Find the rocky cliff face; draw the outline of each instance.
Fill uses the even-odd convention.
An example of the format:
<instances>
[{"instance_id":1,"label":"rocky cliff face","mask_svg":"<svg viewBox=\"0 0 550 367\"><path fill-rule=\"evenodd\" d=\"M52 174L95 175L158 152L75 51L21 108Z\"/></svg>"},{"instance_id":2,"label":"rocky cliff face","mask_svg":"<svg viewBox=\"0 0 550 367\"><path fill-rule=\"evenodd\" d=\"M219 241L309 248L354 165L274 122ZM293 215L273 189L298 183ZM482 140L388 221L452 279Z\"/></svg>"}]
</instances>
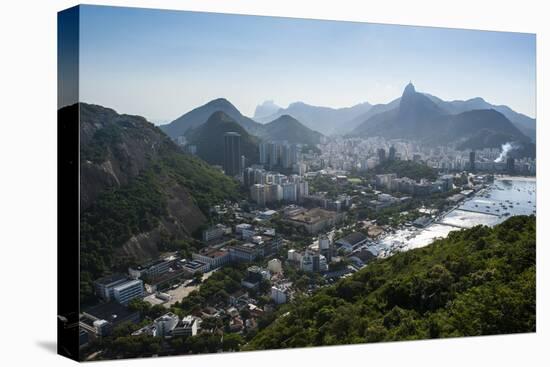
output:
<instances>
[{"instance_id":1,"label":"rocky cliff face","mask_svg":"<svg viewBox=\"0 0 550 367\"><path fill-rule=\"evenodd\" d=\"M142 262L158 256L160 244L168 242L172 244L178 240L187 238L207 221L205 213L210 206L227 198L235 198L237 194L235 182L199 159L185 154L159 129L140 116L122 115L111 109L100 106L81 103L59 110L59 119L74 117L74 109L79 109L80 123L80 172L81 280L85 283L110 272L123 269L129 264Z\"/></svg>"},{"instance_id":2,"label":"rocky cliff face","mask_svg":"<svg viewBox=\"0 0 550 367\"><path fill-rule=\"evenodd\" d=\"M159 158L159 153L164 149L176 149L170 141L160 130L140 116L122 115L117 114L114 110L95 105L80 103L81 179L81 211L87 209L102 191L111 188L116 188L126 185L144 170L150 167L151 162Z\"/></svg>"},{"instance_id":3,"label":"rocky cliff face","mask_svg":"<svg viewBox=\"0 0 550 367\"><path fill-rule=\"evenodd\" d=\"M120 247L115 250L114 255L118 263L138 263L146 260L155 258L160 255L158 245L162 240L162 236L168 236L173 240L188 238L200 227L206 223L206 218L200 209L193 200L188 190L176 182L167 180L162 192L166 200L164 204L166 212L150 230L136 233L123 243ZM166 176L162 179L166 180Z\"/></svg>"}]
</instances>

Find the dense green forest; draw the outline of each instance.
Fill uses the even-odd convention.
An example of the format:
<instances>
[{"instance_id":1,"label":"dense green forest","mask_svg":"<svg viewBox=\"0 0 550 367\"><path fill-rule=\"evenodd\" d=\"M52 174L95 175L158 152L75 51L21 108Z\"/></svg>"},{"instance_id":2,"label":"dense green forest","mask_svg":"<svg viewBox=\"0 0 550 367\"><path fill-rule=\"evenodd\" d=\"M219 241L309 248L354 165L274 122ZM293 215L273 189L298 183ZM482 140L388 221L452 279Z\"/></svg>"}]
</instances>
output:
<instances>
[{"instance_id":1,"label":"dense green forest","mask_svg":"<svg viewBox=\"0 0 550 367\"><path fill-rule=\"evenodd\" d=\"M478 226L468 230L451 232L448 237L423 248L397 254L389 258L377 260L352 276L320 290L311 297L299 297L279 310L276 321L259 332L244 349L251 350L388 341L530 332L534 332L536 325L535 258L536 220L534 216L516 216L493 228Z\"/></svg>"},{"instance_id":2,"label":"dense green forest","mask_svg":"<svg viewBox=\"0 0 550 367\"><path fill-rule=\"evenodd\" d=\"M425 179L434 180L437 178L437 171L434 169L424 164L413 161L407 160L387 160L376 166L374 170L376 174L395 173L399 177L408 177L415 180Z\"/></svg>"}]
</instances>

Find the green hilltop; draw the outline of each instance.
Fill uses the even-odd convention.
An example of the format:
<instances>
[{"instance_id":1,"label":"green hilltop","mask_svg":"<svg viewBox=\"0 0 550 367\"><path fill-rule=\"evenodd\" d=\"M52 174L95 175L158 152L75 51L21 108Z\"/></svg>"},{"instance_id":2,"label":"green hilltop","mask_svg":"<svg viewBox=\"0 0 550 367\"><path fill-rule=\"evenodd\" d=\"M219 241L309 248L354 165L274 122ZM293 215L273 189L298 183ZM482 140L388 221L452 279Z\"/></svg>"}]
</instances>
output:
<instances>
[{"instance_id":1,"label":"green hilltop","mask_svg":"<svg viewBox=\"0 0 550 367\"><path fill-rule=\"evenodd\" d=\"M436 338L534 332L536 328L536 274L535 270L536 240L536 220L534 216L516 216L493 228L478 226L468 230L450 232L447 239L439 240L426 247L397 254L389 258L377 260L355 274L317 292L312 297L300 297L279 309L275 322L260 331L244 349L250 350L267 349Z\"/></svg>"},{"instance_id":2,"label":"green hilltop","mask_svg":"<svg viewBox=\"0 0 550 367\"><path fill-rule=\"evenodd\" d=\"M193 129L187 131L186 136L190 144L197 146L197 155L208 163L218 165L223 165L224 159L224 134L228 132L236 132L241 136L240 143L241 154L244 155L249 162L256 163L259 161L258 138L250 134L238 123L231 117L223 111L216 111L210 116L206 122Z\"/></svg>"}]
</instances>

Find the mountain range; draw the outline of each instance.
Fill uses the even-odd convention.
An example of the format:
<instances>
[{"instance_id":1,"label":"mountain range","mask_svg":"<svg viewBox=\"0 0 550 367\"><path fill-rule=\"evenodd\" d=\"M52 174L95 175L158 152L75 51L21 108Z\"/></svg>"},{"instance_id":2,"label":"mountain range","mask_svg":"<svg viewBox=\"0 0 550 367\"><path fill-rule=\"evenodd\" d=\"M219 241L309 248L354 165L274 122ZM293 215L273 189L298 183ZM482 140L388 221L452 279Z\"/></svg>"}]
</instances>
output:
<instances>
[{"instance_id":1,"label":"mountain range","mask_svg":"<svg viewBox=\"0 0 550 367\"><path fill-rule=\"evenodd\" d=\"M377 114L392 110L400 105L401 96L386 104L380 104L372 105L367 102L346 108L337 109L326 107L309 105L302 102L291 103L287 108L279 107L270 100L258 105L253 120L264 123L284 114L291 115L310 128L321 132L326 135L335 134L344 134L352 132L357 127ZM445 101L435 96L426 93L422 93L447 114L457 114L471 110L492 109L501 113L517 127L520 131L534 142L536 137L536 120L523 114L513 111L510 107L503 105L493 105L480 97L464 100Z\"/></svg>"},{"instance_id":2,"label":"mountain range","mask_svg":"<svg viewBox=\"0 0 550 367\"><path fill-rule=\"evenodd\" d=\"M254 118L257 121L264 123L274 120L285 115L290 115L302 123L309 128L320 132L326 135L337 134L343 130L350 131L358 125L354 124L355 118L362 115L370 110L372 106L367 102L361 103L350 107L340 108L335 108L310 105L303 102L296 102L292 103L286 108L278 108L275 112L265 115L266 111L273 111L277 106L269 101L257 106Z\"/></svg>"},{"instance_id":3,"label":"mountain range","mask_svg":"<svg viewBox=\"0 0 550 367\"><path fill-rule=\"evenodd\" d=\"M223 112L250 135L257 137L262 140L272 140L287 141L291 143L312 145L319 142L322 134L347 134L357 136L382 136L388 138L402 138L418 140L430 144L452 144L462 149L477 149L485 147L497 147L506 142L515 141L533 153L536 136L536 120L520 113L514 111L507 106L490 104L480 97L465 100L445 101L433 95L417 92L411 82L405 89L403 95L386 104L371 105L367 102L345 108L334 108L310 105L302 102L291 103L287 108L282 108L271 101L267 101L257 106L253 119L245 116L232 104L224 98L218 98L188 112L168 124L159 127L172 138L187 136L188 131L195 129L203 124L217 111ZM495 113L479 112L470 111L495 111ZM466 119L471 119L476 124L470 123Z\"/></svg>"},{"instance_id":4,"label":"mountain range","mask_svg":"<svg viewBox=\"0 0 550 367\"><path fill-rule=\"evenodd\" d=\"M267 123L263 124L255 121L245 116L230 102L222 97L209 102L186 113L170 123L159 127L169 136L175 138L182 136L189 138L190 131L198 128L204 124L217 112L222 112L230 119L244 129L250 135L255 136L262 140L269 141L286 141L290 143L298 144L313 145L319 143L322 134L309 128L303 124L294 117L282 115L275 117ZM197 134L195 131L192 135L197 139Z\"/></svg>"},{"instance_id":5,"label":"mountain range","mask_svg":"<svg viewBox=\"0 0 550 367\"><path fill-rule=\"evenodd\" d=\"M286 141L291 144L303 144L312 146L318 144L323 135L320 133L309 128L293 117L289 115L283 115L270 122L265 124L262 133L259 135L265 140L282 141Z\"/></svg>"},{"instance_id":6,"label":"mountain range","mask_svg":"<svg viewBox=\"0 0 550 367\"><path fill-rule=\"evenodd\" d=\"M313 146L319 143L322 134L309 129L291 116L284 115L273 121L264 125L261 130L259 137L248 133L240 124L225 113L221 111L217 111L211 115L207 121L195 128L188 130L185 135L188 144L195 145L197 149L196 154L201 158L211 164L222 165L224 161L224 151L218 147L223 147L224 141L224 134L228 132L235 132L241 135L241 154L245 156L248 164L259 163L259 150L258 145L261 140L270 141L285 141L290 144L300 144Z\"/></svg>"},{"instance_id":7,"label":"mountain range","mask_svg":"<svg viewBox=\"0 0 550 367\"><path fill-rule=\"evenodd\" d=\"M391 139L405 139L414 140L430 145L453 144L460 149L498 148L506 142L516 142L521 148L522 154L530 156L534 155L534 146L532 138L523 133L522 129L528 132L532 130L534 137L534 123L529 122L526 117L501 106L500 110L508 113L512 112L516 118L520 117L522 130L501 112L480 98L467 101L460 101L446 102L436 97L417 92L411 82L406 87L401 97L388 105L380 108L381 111L375 114L370 113L363 122L349 134L353 136L379 136Z\"/></svg>"},{"instance_id":8,"label":"mountain range","mask_svg":"<svg viewBox=\"0 0 550 367\"><path fill-rule=\"evenodd\" d=\"M492 109L501 113L517 127L522 133L530 138L534 143L536 139L536 120L525 115L514 111L510 107L503 105L494 105L487 102L481 97L472 98L464 101L458 100L450 101L448 102L429 94L424 94L439 106L450 114L456 114L472 110L488 109Z\"/></svg>"},{"instance_id":9,"label":"mountain range","mask_svg":"<svg viewBox=\"0 0 550 367\"><path fill-rule=\"evenodd\" d=\"M188 130L199 126L206 122L212 114L219 111L223 112L245 129L252 134L257 134L261 130L263 125L241 114L241 112L232 104L227 99L221 98L217 98L184 114L168 124L159 126L168 136L175 138L179 136L184 136Z\"/></svg>"}]
</instances>

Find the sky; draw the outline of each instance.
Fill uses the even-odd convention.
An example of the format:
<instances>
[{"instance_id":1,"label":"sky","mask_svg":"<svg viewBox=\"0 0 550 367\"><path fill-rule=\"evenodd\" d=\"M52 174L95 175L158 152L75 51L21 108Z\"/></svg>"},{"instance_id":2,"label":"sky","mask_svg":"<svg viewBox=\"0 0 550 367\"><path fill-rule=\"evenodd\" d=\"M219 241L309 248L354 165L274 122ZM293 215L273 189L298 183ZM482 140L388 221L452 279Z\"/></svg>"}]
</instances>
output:
<instances>
[{"instance_id":1,"label":"sky","mask_svg":"<svg viewBox=\"0 0 550 367\"><path fill-rule=\"evenodd\" d=\"M256 106L266 100L272 100L282 108L295 101L330 107L344 107L364 102L373 104L386 103L400 96L406 84L411 80L418 91L428 93L446 100L462 100L480 96L492 104L504 104L519 112L535 118L536 103L535 34L497 32L300 19L97 6L82 6L80 16L80 100L113 108L118 112L141 115L156 123L166 123L215 98L223 97L229 100L245 115L252 116Z\"/></svg>"}]
</instances>

